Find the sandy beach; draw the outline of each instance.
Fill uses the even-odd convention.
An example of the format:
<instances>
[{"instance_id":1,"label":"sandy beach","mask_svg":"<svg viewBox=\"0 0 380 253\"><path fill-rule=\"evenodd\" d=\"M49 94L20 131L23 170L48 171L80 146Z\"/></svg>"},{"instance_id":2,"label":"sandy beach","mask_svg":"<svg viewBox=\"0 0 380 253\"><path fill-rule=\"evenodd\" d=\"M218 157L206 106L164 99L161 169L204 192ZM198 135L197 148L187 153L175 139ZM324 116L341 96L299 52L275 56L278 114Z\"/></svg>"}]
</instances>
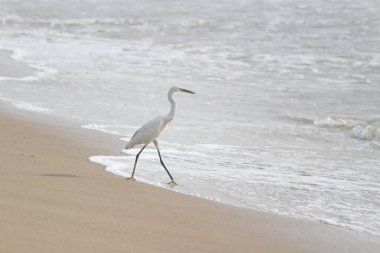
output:
<instances>
[{"instance_id":1,"label":"sandy beach","mask_svg":"<svg viewBox=\"0 0 380 253\"><path fill-rule=\"evenodd\" d=\"M6 113L1 113L1 126L0 207L0 252L7 252L251 252L378 252L379 245L374 238L334 227L316 223L277 216L228 206L140 183L127 181L122 178L106 172L99 166L88 161L89 155L118 153L122 143L98 132L43 123L25 119Z\"/></svg>"}]
</instances>

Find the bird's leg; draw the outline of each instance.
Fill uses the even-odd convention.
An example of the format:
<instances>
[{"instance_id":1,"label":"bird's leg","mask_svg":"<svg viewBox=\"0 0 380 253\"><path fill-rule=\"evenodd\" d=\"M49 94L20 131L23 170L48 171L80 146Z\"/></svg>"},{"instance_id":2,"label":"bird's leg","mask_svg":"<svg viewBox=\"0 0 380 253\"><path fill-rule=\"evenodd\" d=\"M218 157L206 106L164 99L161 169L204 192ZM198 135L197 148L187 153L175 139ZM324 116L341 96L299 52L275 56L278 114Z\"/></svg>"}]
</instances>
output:
<instances>
[{"instance_id":1,"label":"bird's leg","mask_svg":"<svg viewBox=\"0 0 380 253\"><path fill-rule=\"evenodd\" d=\"M177 185L178 185L173 179L171 182L167 183L171 188Z\"/></svg>"},{"instance_id":2,"label":"bird's leg","mask_svg":"<svg viewBox=\"0 0 380 253\"><path fill-rule=\"evenodd\" d=\"M134 177L136 167L138 158L139 158L139 156L144 149L145 149L146 145L143 146L143 147L136 156L133 170L131 177L127 177L126 180L136 181L136 179Z\"/></svg>"},{"instance_id":3,"label":"bird's leg","mask_svg":"<svg viewBox=\"0 0 380 253\"><path fill-rule=\"evenodd\" d=\"M166 167L162 159L159 149L157 140L154 140L153 142L158 152L160 160L161 165L163 166L169 176L171 180L172 181L168 183L170 187L173 187L178 184L174 181L174 180L170 173Z\"/></svg>"}]
</instances>

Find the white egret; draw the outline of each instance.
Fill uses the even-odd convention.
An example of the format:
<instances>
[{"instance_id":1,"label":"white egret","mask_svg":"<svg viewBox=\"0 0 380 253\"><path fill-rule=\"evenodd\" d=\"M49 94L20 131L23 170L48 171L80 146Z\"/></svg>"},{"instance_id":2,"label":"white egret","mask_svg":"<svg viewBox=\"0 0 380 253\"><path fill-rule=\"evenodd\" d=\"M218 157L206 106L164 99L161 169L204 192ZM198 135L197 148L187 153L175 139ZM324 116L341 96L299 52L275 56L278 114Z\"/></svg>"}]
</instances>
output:
<instances>
[{"instance_id":1,"label":"white egret","mask_svg":"<svg viewBox=\"0 0 380 253\"><path fill-rule=\"evenodd\" d=\"M175 87L171 87L168 93L168 99L171 105L170 111L167 115L163 116L159 116L153 119L145 124L140 128L136 131L128 143L125 149L130 149L136 145L142 144L144 145L136 156L133 171L131 177L125 178L128 180L135 180L134 176L137 162L140 155L147 145L149 145L152 141L157 149L161 164L164 168L172 181L168 183L171 186L177 185L170 173L166 167L162 159L159 148L157 139L160 134L165 128L173 119L175 114L176 104L173 98L173 94L176 92L185 92L195 94L193 91L188 90L174 86Z\"/></svg>"}]
</instances>

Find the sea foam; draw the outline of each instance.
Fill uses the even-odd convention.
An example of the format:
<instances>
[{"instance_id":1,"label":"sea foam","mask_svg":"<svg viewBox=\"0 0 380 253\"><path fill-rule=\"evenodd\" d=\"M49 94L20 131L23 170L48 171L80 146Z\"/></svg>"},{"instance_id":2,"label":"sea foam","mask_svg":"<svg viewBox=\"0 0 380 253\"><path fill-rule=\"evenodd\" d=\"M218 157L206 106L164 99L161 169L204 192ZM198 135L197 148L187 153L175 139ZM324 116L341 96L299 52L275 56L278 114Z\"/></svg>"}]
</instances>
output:
<instances>
[{"instance_id":1,"label":"sea foam","mask_svg":"<svg viewBox=\"0 0 380 253\"><path fill-rule=\"evenodd\" d=\"M50 114L55 111L52 110L52 109L41 106L41 105L29 103L24 101L14 100L16 99L11 99L0 94L0 100L4 102L10 103L10 104L19 109L40 113Z\"/></svg>"},{"instance_id":2,"label":"sea foam","mask_svg":"<svg viewBox=\"0 0 380 253\"><path fill-rule=\"evenodd\" d=\"M23 81L29 82L43 80L51 79L51 80L55 79L58 74L59 73L57 69L47 66L44 64L40 62L36 61L32 61L27 58L27 53L24 51L18 48L14 48L2 47L0 50L3 50L10 51L9 57L13 60L27 64L27 66L34 70L35 70L35 72L29 75L28 75L21 77L16 77L0 76L0 80L4 80Z\"/></svg>"}]
</instances>

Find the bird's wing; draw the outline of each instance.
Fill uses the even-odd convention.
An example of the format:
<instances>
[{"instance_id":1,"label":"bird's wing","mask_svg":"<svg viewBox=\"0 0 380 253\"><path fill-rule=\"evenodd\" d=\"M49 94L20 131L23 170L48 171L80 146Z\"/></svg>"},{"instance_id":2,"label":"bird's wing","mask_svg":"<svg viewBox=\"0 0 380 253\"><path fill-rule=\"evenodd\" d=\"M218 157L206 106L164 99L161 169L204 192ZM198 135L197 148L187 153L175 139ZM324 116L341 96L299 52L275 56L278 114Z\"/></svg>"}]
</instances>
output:
<instances>
[{"instance_id":1,"label":"bird's wing","mask_svg":"<svg viewBox=\"0 0 380 253\"><path fill-rule=\"evenodd\" d=\"M162 129L163 124L163 120L161 116L153 119L145 124L134 133L127 145L127 148L131 148L136 145L140 144L144 144L148 143L152 141L158 136Z\"/></svg>"},{"instance_id":2,"label":"bird's wing","mask_svg":"<svg viewBox=\"0 0 380 253\"><path fill-rule=\"evenodd\" d=\"M141 127L132 135L131 139L133 139L138 133L141 129Z\"/></svg>"}]
</instances>

